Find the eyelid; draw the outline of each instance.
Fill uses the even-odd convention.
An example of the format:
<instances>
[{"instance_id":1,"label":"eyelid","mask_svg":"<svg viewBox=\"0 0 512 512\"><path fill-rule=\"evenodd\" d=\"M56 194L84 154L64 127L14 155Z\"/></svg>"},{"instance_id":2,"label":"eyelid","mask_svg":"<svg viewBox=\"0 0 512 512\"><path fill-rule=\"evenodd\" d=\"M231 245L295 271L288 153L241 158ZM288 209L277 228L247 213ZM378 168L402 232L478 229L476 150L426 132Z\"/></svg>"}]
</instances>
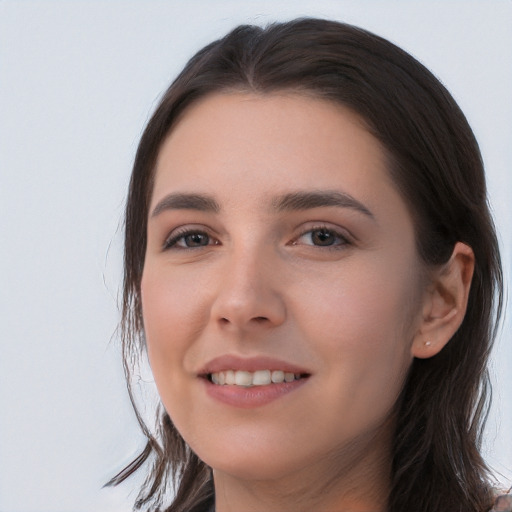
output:
<instances>
[{"instance_id":1,"label":"eyelid","mask_svg":"<svg viewBox=\"0 0 512 512\"><path fill-rule=\"evenodd\" d=\"M185 225L173 229L165 238L162 245L162 250L164 251L172 249L183 250L191 250L209 246L212 245L218 245L219 243L212 234L211 231L203 226ZM213 244L210 243L204 246L190 247L185 247L177 246L177 242L181 239L189 235L193 235L194 234L199 234L204 235L215 241Z\"/></svg>"},{"instance_id":2,"label":"eyelid","mask_svg":"<svg viewBox=\"0 0 512 512\"><path fill-rule=\"evenodd\" d=\"M298 232L287 245L296 246L300 245L323 249L329 249L333 250L342 248L353 244L356 239L345 229L338 226L334 226L327 222L312 222L302 226ZM165 251L173 249L180 250L192 250L199 249L215 245L220 245L220 241L212 232L212 230L202 225L188 225L179 226L171 230L162 243L162 250ZM312 232L323 230L330 232L342 242L331 245L299 244L298 240L305 235ZM209 243L203 246L188 247L184 247L177 245L179 241L187 236L197 234L209 237Z\"/></svg>"},{"instance_id":3,"label":"eyelid","mask_svg":"<svg viewBox=\"0 0 512 512\"><path fill-rule=\"evenodd\" d=\"M354 243L355 239L347 230L337 226L335 227L328 223L317 222L302 228L299 232L293 239L290 245L299 245L297 242L300 238L309 233L316 231L324 230L330 232L343 241L343 243L339 244L322 246L318 245L300 244L303 245L325 249L339 249Z\"/></svg>"}]
</instances>

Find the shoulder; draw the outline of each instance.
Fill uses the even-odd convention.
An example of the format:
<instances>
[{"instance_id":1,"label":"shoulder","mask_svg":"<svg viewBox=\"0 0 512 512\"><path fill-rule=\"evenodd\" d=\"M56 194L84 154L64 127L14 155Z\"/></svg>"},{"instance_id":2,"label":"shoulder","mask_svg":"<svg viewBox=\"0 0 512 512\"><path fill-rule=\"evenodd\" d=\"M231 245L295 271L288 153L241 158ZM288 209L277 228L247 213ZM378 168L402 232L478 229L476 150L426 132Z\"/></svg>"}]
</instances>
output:
<instances>
[{"instance_id":1,"label":"shoulder","mask_svg":"<svg viewBox=\"0 0 512 512\"><path fill-rule=\"evenodd\" d=\"M497 496L496 501L495 499L494 505L490 512L512 512L512 494L504 494Z\"/></svg>"}]
</instances>

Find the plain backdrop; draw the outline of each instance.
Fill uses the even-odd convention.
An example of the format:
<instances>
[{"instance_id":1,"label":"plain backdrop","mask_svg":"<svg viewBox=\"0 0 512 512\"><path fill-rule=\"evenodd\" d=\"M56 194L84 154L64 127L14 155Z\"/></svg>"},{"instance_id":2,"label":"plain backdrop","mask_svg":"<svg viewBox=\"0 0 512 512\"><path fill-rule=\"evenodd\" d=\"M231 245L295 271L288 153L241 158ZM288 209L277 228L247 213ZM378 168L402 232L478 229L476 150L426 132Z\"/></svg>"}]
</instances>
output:
<instances>
[{"instance_id":1,"label":"plain backdrop","mask_svg":"<svg viewBox=\"0 0 512 512\"><path fill-rule=\"evenodd\" d=\"M240 23L264 23L306 15L333 18L361 26L390 39L417 57L443 81L464 110L479 140L487 169L490 195L500 235L507 280L510 284L512 226L512 1L480 1L216 0L208 1L5 1L0 1L0 313L0 512L109 512L130 510L137 479L114 489L101 490L102 484L132 458L144 444L128 401L121 369L119 342L115 334L121 278L122 213L130 169L140 134L162 91L194 52ZM511 323L505 321L493 361L494 403L486 438L486 454L492 465L510 480L512 461L512 366Z\"/></svg>"}]
</instances>

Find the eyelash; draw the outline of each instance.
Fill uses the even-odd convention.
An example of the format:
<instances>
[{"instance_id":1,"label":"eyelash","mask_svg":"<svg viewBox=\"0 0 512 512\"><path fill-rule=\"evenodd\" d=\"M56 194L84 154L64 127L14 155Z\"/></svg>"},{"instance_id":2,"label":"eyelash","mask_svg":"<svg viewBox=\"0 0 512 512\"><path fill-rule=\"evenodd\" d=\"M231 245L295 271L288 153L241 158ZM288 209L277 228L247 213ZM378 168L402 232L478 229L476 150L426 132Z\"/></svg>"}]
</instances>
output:
<instances>
[{"instance_id":1,"label":"eyelash","mask_svg":"<svg viewBox=\"0 0 512 512\"><path fill-rule=\"evenodd\" d=\"M169 237L164 241L163 249L166 250L172 249L185 250L200 248L205 247L210 244L204 246L200 245L191 247L189 246L179 246L178 243L182 240L184 241L186 237L196 235L207 237L210 242L211 238L210 236L205 230L195 229L191 229L183 228ZM213 244L214 245L218 245L218 242Z\"/></svg>"},{"instance_id":2,"label":"eyelash","mask_svg":"<svg viewBox=\"0 0 512 512\"><path fill-rule=\"evenodd\" d=\"M335 229L328 227L324 225L318 225L304 230L297 238L295 238L291 245L298 245L296 241L308 234L311 236L316 232L323 232L328 235L334 236L338 243L326 245L305 244L310 246L330 250L341 250L352 244L351 243L348 236Z\"/></svg>"},{"instance_id":3,"label":"eyelash","mask_svg":"<svg viewBox=\"0 0 512 512\"><path fill-rule=\"evenodd\" d=\"M211 244L212 238L205 230L184 228L175 233L164 241L163 250L168 250L172 249L181 250L191 250L206 247L212 245L219 245L218 240ZM329 245L303 244L313 247L317 247L329 250L338 250L346 248L351 243L347 236L334 229L321 225L303 230L289 245L300 245L296 242L307 234L312 234L316 232L322 232L330 236L334 236L336 240L342 243L334 243ZM205 245L189 246L182 246L178 245L180 241L184 242L186 238L195 235L199 235L207 238L209 242Z\"/></svg>"}]
</instances>

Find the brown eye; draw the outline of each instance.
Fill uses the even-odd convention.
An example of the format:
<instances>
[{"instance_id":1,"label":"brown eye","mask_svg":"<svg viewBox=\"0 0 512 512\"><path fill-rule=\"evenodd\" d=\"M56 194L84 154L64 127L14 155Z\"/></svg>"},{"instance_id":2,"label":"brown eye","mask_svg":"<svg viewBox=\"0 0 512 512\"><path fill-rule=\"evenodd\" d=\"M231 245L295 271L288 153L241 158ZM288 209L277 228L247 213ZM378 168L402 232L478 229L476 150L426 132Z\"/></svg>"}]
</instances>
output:
<instances>
[{"instance_id":1,"label":"brown eye","mask_svg":"<svg viewBox=\"0 0 512 512\"><path fill-rule=\"evenodd\" d=\"M332 231L324 229L319 229L321 230L316 230L312 231L310 236L311 240L314 245L325 246L330 246L335 244L337 240L336 235Z\"/></svg>"},{"instance_id":2,"label":"brown eye","mask_svg":"<svg viewBox=\"0 0 512 512\"><path fill-rule=\"evenodd\" d=\"M205 246L209 244L209 235L202 233L194 233L182 237L184 245L187 247L198 247Z\"/></svg>"},{"instance_id":3,"label":"brown eye","mask_svg":"<svg viewBox=\"0 0 512 512\"><path fill-rule=\"evenodd\" d=\"M180 248L178 249L191 249L196 248L205 247L213 243L210 237L207 233L199 231L189 231L187 232L182 232L170 237L165 242L164 249Z\"/></svg>"},{"instance_id":4,"label":"brown eye","mask_svg":"<svg viewBox=\"0 0 512 512\"><path fill-rule=\"evenodd\" d=\"M311 229L303 233L294 243L294 245L304 245L316 247L340 248L349 244L348 240L345 236L338 232L328 228L317 228L315 229Z\"/></svg>"}]
</instances>

